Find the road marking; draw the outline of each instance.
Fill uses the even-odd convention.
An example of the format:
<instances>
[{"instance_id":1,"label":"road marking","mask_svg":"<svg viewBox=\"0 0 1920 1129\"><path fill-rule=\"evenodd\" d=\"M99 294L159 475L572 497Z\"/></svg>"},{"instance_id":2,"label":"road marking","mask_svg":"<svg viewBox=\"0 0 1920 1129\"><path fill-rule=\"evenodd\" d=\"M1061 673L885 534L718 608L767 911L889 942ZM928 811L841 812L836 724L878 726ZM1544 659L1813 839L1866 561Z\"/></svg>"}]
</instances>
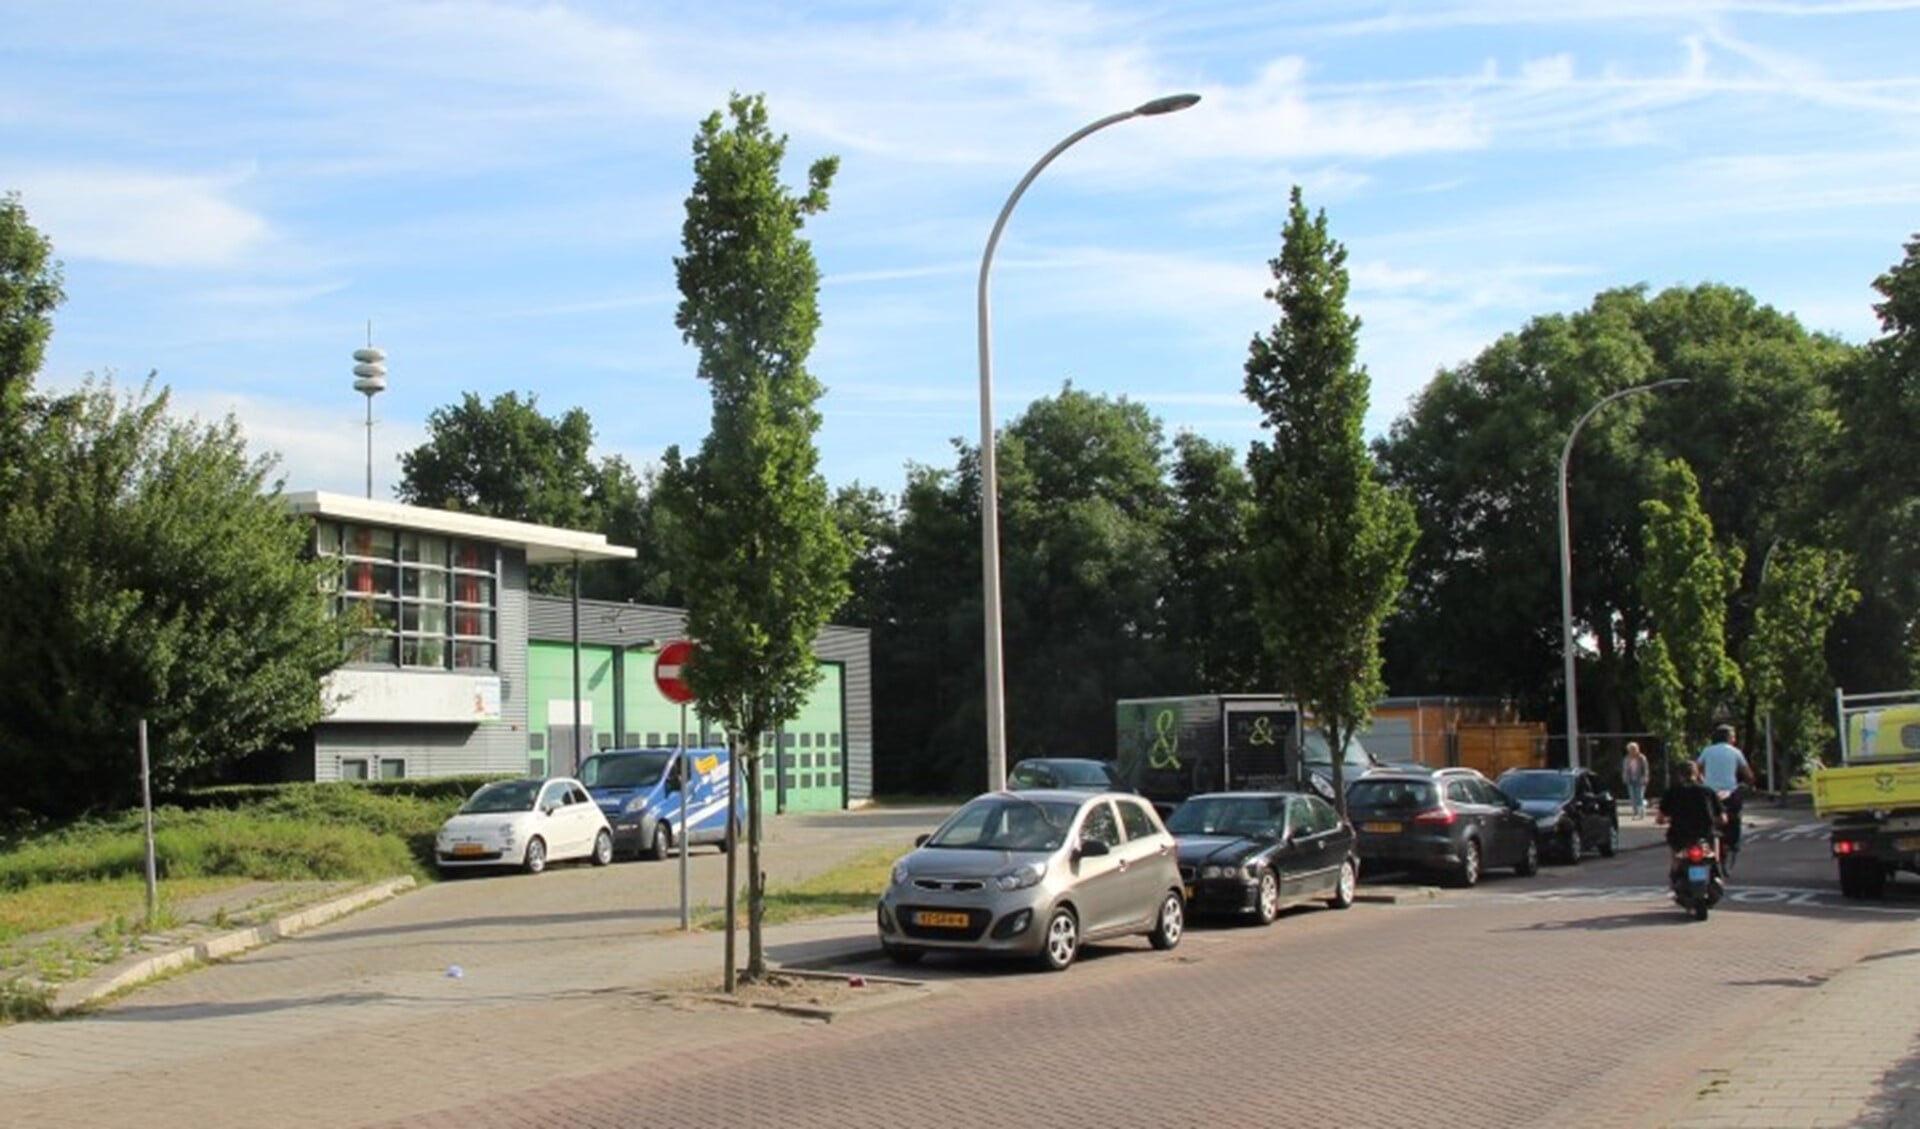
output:
<instances>
[{"instance_id":1,"label":"road marking","mask_svg":"<svg viewBox=\"0 0 1920 1129\"><path fill-rule=\"evenodd\" d=\"M1844 898L1834 891L1816 888L1737 886L1727 890L1723 900L1732 904L1757 907L1774 906L1837 908L1907 917L1920 917L1920 907L1865 904ZM1541 891L1488 893L1485 897L1492 900L1527 903L1568 901L1591 902L1665 902L1672 898L1667 886L1631 886L1627 887L1566 887Z\"/></svg>"}]
</instances>

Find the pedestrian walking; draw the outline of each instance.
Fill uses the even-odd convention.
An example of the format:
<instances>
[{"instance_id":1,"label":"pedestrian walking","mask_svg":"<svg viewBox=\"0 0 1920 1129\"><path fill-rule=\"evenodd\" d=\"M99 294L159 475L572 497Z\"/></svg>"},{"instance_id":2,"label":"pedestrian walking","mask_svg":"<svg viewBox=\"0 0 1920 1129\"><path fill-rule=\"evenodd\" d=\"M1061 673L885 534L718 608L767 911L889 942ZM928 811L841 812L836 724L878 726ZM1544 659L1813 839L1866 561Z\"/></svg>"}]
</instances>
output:
<instances>
[{"instance_id":1,"label":"pedestrian walking","mask_svg":"<svg viewBox=\"0 0 1920 1129\"><path fill-rule=\"evenodd\" d=\"M1630 741L1626 744L1622 767L1622 774L1627 789L1632 811L1632 817L1637 820L1644 818L1646 792L1650 771L1649 762L1642 752L1638 742Z\"/></svg>"}]
</instances>

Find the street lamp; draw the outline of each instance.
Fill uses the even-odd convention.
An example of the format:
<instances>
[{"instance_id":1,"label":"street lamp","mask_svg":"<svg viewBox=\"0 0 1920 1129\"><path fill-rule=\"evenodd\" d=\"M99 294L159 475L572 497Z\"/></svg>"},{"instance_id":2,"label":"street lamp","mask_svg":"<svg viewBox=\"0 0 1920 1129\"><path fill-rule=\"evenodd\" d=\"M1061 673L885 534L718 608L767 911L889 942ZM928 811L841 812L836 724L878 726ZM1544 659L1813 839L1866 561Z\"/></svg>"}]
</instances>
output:
<instances>
[{"instance_id":1,"label":"street lamp","mask_svg":"<svg viewBox=\"0 0 1920 1129\"><path fill-rule=\"evenodd\" d=\"M1560 458L1558 480L1558 513L1564 674L1569 768L1581 768L1578 741L1577 699L1572 609L1570 524L1568 498L1568 467L1575 440L1586 422L1602 407L1628 395L1687 384L1690 380L1677 378L1622 389L1600 399L1579 417L1568 435Z\"/></svg>"},{"instance_id":2,"label":"street lamp","mask_svg":"<svg viewBox=\"0 0 1920 1129\"><path fill-rule=\"evenodd\" d=\"M1004 788L1006 768L1005 716L997 498L997 469L992 402L990 319L988 297L989 276L996 245L1015 206L1033 180L1062 152L1094 132L1135 117L1156 116L1188 109L1200 100L1199 94L1185 93L1154 99L1128 111L1112 114L1085 126L1055 145L1031 167L1009 196L994 225L984 251L979 274L977 308L981 435L980 459L988 772L988 789Z\"/></svg>"}]
</instances>

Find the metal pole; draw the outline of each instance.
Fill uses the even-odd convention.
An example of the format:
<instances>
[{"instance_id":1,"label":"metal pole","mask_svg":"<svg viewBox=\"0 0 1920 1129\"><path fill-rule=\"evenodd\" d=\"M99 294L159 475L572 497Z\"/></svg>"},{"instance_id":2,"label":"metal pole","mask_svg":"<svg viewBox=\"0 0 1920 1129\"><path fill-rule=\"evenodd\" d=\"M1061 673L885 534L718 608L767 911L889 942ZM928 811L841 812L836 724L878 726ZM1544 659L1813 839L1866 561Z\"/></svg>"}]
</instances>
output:
<instances>
[{"instance_id":1,"label":"metal pole","mask_svg":"<svg viewBox=\"0 0 1920 1129\"><path fill-rule=\"evenodd\" d=\"M725 825L725 840L727 847L725 905L726 932L724 943L725 964L723 983L724 991L731 995L737 986L736 953L736 940L738 848L733 811L739 783L739 763L732 744L733 735L730 727L727 736L729 747L728 768L728 792L726 798Z\"/></svg>"},{"instance_id":2,"label":"metal pole","mask_svg":"<svg viewBox=\"0 0 1920 1129\"><path fill-rule=\"evenodd\" d=\"M687 797L693 793L693 764L687 760L687 703L680 703L680 926L683 930L693 928L693 918L687 914Z\"/></svg>"},{"instance_id":3,"label":"metal pole","mask_svg":"<svg viewBox=\"0 0 1920 1129\"><path fill-rule=\"evenodd\" d=\"M997 495L997 467L992 400L991 338L988 287L991 265L998 241L1017 202L1034 179L1061 153L1093 132L1138 116L1154 116L1185 109L1200 101L1197 94L1182 94L1155 99L1131 110L1106 116L1080 129L1055 145L1030 168L1006 201L992 229L982 257L977 286L977 309L980 417L981 524L986 695L987 763L987 789L997 791L1005 786L1006 754L1000 562Z\"/></svg>"},{"instance_id":4,"label":"metal pole","mask_svg":"<svg viewBox=\"0 0 1920 1129\"><path fill-rule=\"evenodd\" d=\"M145 869L147 924L150 929L156 927L159 911L155 841L150 780L150 762L146 719L138 721L138 741L145 830Z\"/></svg>"},{"instance_id":5,"label":"metal pole","mask_svg":"<svg viewBox=\"0 0 1920 1129\"><path fill-rule=\"evenodd\" d=\"M367 410L366 415L366 497L370 500L373 496L373 471L372 396L368 395L366 399Z\"/></svg>"},{"instance_id":6,"label":"metal pole","mask_svg":"<svg viewBox=\"0 0 1920 1129\"><path fill-rule=\"evenodd\" d=\"M1577 419L1564 444L1558 471L1558 528L1560 547L1560 576L1562 615L1562 630L1568 766L1577 769L1581 767L1579 740L1571 581L1571 557L1568 474L1569 463L1575 440L1585 424L1603 406L1627 395L1691 383L1685 379L1670 379L1616 391L1593 404Z\"/></svg>"},{"instance_id":7,"label":"metal pole","mask_svg":"<svg viewBox=\"0 0 1920 1129\"><path fill-rule=\"evenodd\" d=\"M577 772L580 759L582 718L581 693L582 684L581 667L580 578L580 559L576 554L572 562L571 592L572 632L572 755L565 775L571 775Z\"/></svg>"}]
</instances>

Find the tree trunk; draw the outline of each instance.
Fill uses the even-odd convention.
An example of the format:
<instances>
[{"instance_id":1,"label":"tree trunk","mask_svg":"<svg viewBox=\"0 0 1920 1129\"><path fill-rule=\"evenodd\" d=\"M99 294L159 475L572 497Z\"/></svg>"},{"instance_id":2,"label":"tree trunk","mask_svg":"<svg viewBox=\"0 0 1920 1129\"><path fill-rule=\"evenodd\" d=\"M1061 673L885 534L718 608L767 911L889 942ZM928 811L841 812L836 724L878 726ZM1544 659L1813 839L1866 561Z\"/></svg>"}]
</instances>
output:
<instances>
[{"instance_id":1,"label":"tree trunk","mask_svg":"<svg viewBox=\"0 0 1920 1129\"><path fill-rule=\"evenodd\" d=\"M759 733L747 733L739 736L745 752L736 754L745 758L748 794L748 963L745 976L750 983L765 979L766 971L763 938L763 923L765 884L761 866L763 798L761 759L758 755Z\"/></svg>"}]
</instances>

